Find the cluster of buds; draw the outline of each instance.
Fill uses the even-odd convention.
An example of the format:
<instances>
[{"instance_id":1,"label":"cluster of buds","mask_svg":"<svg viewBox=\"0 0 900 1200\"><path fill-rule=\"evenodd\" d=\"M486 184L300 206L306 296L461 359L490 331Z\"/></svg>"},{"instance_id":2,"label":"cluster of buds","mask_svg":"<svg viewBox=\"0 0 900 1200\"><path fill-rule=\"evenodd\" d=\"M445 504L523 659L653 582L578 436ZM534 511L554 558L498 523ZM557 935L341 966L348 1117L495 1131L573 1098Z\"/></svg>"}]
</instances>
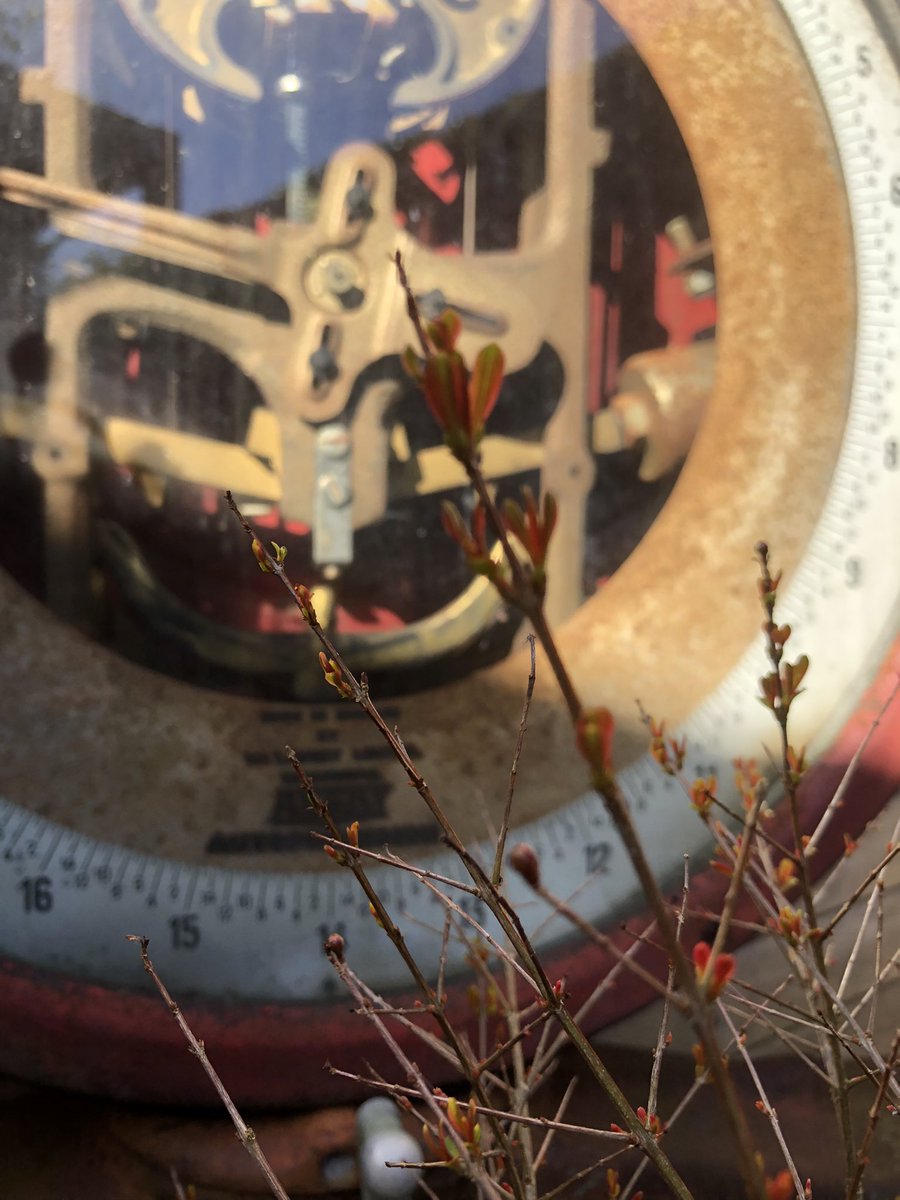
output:
<instances>
[{"instance_id":1,"label":"cluster of buds","mask_svg":"<svg viewBox=\"0 0 900 1200\"><path fill-rule=\"evenodd\" d=\"M786 857L782 857L777 866L775 872L775 881L778 888L782 893L786 893L798 885L797 870L797 865L793 859Z\"/></svg>"},{"instance_id":2,"label":"cluster of buds","mask_svg":"<svg viewBox=\"0 0 900 1200\"><path fill-rule=\"evenodd\" d=\"M779 912L777 922L772 921L779 933L793 946L797 946L802 938L803 926L803 920L800 912L789 906L783 906Z\"/></svg>"},{"instance_id":3,"label":"cluster of buds","mask_svg":"<svg viewBox=\"0 0 900 1200\"><path fill-rule=\"evenodd\" d=\"M319 624L310 589L304 585L300 584L294 587L294 592L299 610L304 621L309 625L314 625Z\"/></svg>"},{"instance_id":4,"label":"cluster of buds","mask_svg":"<svg viewBox=\"0 0 900 1200\"><path fill-rule=\"evenodd\" d=\"M809 658L803 654L795 663L782 662L778 670L765 675L759 680L762 693L761 702L781 719L785 719L795 698L805 690L800 685L809 668Z\"/></svg>"},{"instance_id":5,"label":"cluster of buds","mask_svg":"<svg viewBox=\"0 0 900 1200\"><path fill-rule=\"evenodd\" d=\"M680 740L665 737L665 721L658 723L647 715L646 720L651 736L650 749L651 755L665 774L675 777L683 768L686 752L686 740L683 736Z\"/></svg>"},{"instance_id":6,"label":"cluster of buds","mask_svg":"<svg viewBox=\"0 0 900 1200\"><path fill-rule=\"evenodd\" d=\"M659 1140L663 1135L665 1131L665 1127L656 1112L648 1113L644 1106L638 1106L635 1111L639 1121L651 1134L655 1139Z\"/></svg>"},{"instance_id":7,"label":"cluster of buds","mask_svg":"<svg viewBox=\"0 0 900 1200\"><path fill-rule=\"evenodd\" d=\"M404 367L417 382L452 454L470 471L477 462L478 448L484 435L486 422L498 399L503 380L504 355L494 342L480 349L471 372L457 347L462 325L458 314L447 308L438 319L419 326L424 344L424 359L408 346L403 357ZM499 519L505 530L520 543L524 556L523 566L531 596L519 595L511 583L507 569L492 559L486 536L486 514L480 504L474 509L469 525L454 505L446 501L442 507L442 522L447 533L459 544L472 570L489 578L503 599L525 609L532 597L540 603L547 592L546 561L549 543L557 521L556 499L546 493L540 506L531 490L524 488L521 503L509 498L504 504ZM414 301L409 293L412 316L416 319Z\"/></svg>"},{"instance_id":8,"label":"cluster of buds","mask_svg":"<svg viewBox=\"0 0 900 1200\"><path fill-rule=\"evenodd\" d=\"M326 682L336 689L341 697L347 699L352 699L356 696L353 687L345 677L342 668L334 659L327 656L324 651L320 651L319 660Z\"/></svg>"},{"instance_id":9,"label":"cluster of buds","mask_svg":"<svg viewBox=\"0 0 900 1200\"><path fill-rule=\"evenodd\" d=\"M552 984L551 989L553 1000L542 997L538 1000L539 1007L546 1010L551 1008L555 1010L567 1000L570 994L566 988L566 978L564 976L559 978Z\"/></svg>"},{"instance_id":10,"label":"cluster of buds","mask_svg":"<svg viewBox=\"0 0 900 1200\"><path fill-rule=\"evenodd\" d=\"M272 552L267 551L260 540L254 536L251 543L252 553L261 571L265 573L273 573L284 565L287 555L287 547L271 541ZM293 588L294 593L301 616L308 625L316 625L318 621L310 589L301 583Z\"/></svg>"},{"instance_id":11,"label":"cluster of buds","mask_svg":"<svg viewBox=\"0 0 900 1200\"><path fill-rule=\"evenodd\" d=\"M504 500L501 512L504 527L520 544L528 560L529 583L533 593L538 600L543 600L547 587L546 560L551 538L557 523L558 510L555 498L549 491L545 493L540 507L531 489L526 486L522 490L523 505L512 499Z\"/></svg>"},{"instance_id":12,"label":"cluster of buds","mask_svg":"<svg viewBox=\"0 0 900 1200\"><path fill-rule=\"evenodd\" d=\"M803 654L795 663L784 662L784 648L792 633L790 625L777 625L773 619L778 588L782 578L781 570L771 575L768 563L769 550L767 545L762 542L755 547L760 565L759 594L765 614L762 630L767 640L768 655L774 670L761 678L761 702L773 712L781 724L785 723L791 704L803 690L800 685L809 668L809 658Z\"/></svg>"},{"instance_id":13,"label":"cluster of buds","mask_svg":"<svg viewBox=\"0 0 900 1200\"><path fill-rule=\"evenodd\" d=\"M715 776L697 777L693 782L690 789L691 805L704 821L709 815L717 794L717 780Z\"/></svg>"},{"instance_id":14,"label":"cluster of buds","mask_svg":"<svg viewBox=\"0 0 900 1200\"><path fill-rule=\"evenodd\" d=\"M642 1126L658 1141L666 1131L666 1127L655 1112L649 1114L644 1106L638 1106L635 1110L635 1115ZM610 1128L612 1132L621 1133L627 1132L622 1127L615 1123L611 1123Z\"/></svg>"},{"instance_id":15,"label":"cluster of buds","mask_svg":"<svg viewBox=\"0 0 900 1200\"><path fill-rule=\"evenodd\" d=\"M733 955L726 953L719 954L713 960L711 948L706 942L697 942L693 948L692 955L697 981L708 1002L716 1000L736 971L736 962Z\"/></svg>"},{"instance_id":16,"label":"cluster of buds","mask_svg":"<svg viewBox=\"0 0 900 1200\"><path fill-rule=\"evenodd\" d=\"M803 777L808 769L805 747L796 752L793 746L788 746L786 751L788 768L791 784L796 787Z\"/></svg>"},{"instance_id":17,"label":"cluster of buds","mask_svg":"<svg viewBox=\"0 0 900 1200\"><path fill-rule=\"evenodd\" d=\"M503 505L499 518L506 532L512 535L521 546L524 553L523 569L531 595L540 603L546 594L546 559L550 541L557 521L557 505L553 496L547 492L540 507L531 489L525 487L522 492L523 504L508 498ZM512 585L507 567L492 557L487 538L487 514L480 501L474 506L468 525L456 505L446 499L441 505L441 519L444 530L461 549L472 572L488 577L504 601L522 607L524 599Z\"/></svg>"},{"instance_id":18,"label":"cluster of buds","mask_svg":"<svg viewBox=\"0 0 900 1200\"><path fill-rule=\"evenodd\" d=\"M734 786L741 798L744 809L748 812L755 804L760 792L766 785L766 781L755 759L735 758L733 762L734 772ZM763 806L762 815L770 818L773 814L767 806Z\"/></svg>"},{"instance_id":19,"label":"cluster of buds","mask_svg":"<svg viewBox=\"0 0 900 1200\"><path fill-rule=\"evenodd\" d=\"M281 567L286 560L287 548L271 541L272 551L271 555L267 552L262 544L258 539L254 538L251 545L253 555L261 571L265 573L274 573L274 568L270 560L274 560L276 567Z\"/></svg>"},{"instance_id":20,"label":"cluster of buds","mask_svg":"<svg viewBox=\"0 0 900 1200\"><path fill-rule=\"evenodd\" d=\"M446 1094L439 1088L434 1088L434 1095L441 1100L446 1100L445 1119L465 1145L469 1153L476 1157L480 1154L481 1136L481 1128L477 1118L477 1110L474 1098L470 1099L466 1107L461 1107L455 1098L446 1099ZM448 1132L438 1143L428 1126L422 1125L422 1138L432 1161L454 1166L459 1160L459 1150L455 1140Z\"/></svg>"},{"instance_id":21,"label":"cluster of buds","mask_svg":"<svg viewBox=\"0 0 900 1200\"><path fill-rule=\"evenodd\" d=\"M461 549L472 572L489 578L504 599L512 600L512 594L502 565L493 559L487 541L486 512L480 502L475 505L468 526L456 505L446 499L441 506L441 520L444 530Z\"/></svg>"},{"instance_id":22,"label":"cluster of buds","mask_svg":"<svg viewBox=\"0 0 900 1200\"><path fill-rule=\"evenodd\" d=\"M755 547L760 566L760 577L758 581L758 590L761 602L769 618L773 615L778 587L782 578L782 571L777 571L774 576L770 573L768 564L769 548L765 542L759 542Z\"/></svg>"},{"instance_id":23,"label":"cluster of buds","mask_svg":"<svg viewBox=\"0 0 900 1200\"><path fill-rule=\"evenodd\" d=\"M472 462L484 433L485 422L496 404L503 378L504 358L499 346L493 343L481 348L471 372L456 346L461 330L461 320L454 311L446 309L437 320L427 323L425 331L429 345L424 360L409 346L403 356L404 366L421 388L431 411L443 433L445 442L455 457L464 463Z\"/></svg>"},{"instance_id":24,"label":"cluster of buds","mask_svg":"<svg viewBox=\"0 0 900 1200\"><path fill-rule=\"evenodd\" d=\"M323 846L324 853L338 865L343 866L347 865L349 860L346 852L339 848L328 844ZM346 827L346 842L355 848L359 848L359 822L355 820L352 824Z\"/></svg>"}]
</instances>

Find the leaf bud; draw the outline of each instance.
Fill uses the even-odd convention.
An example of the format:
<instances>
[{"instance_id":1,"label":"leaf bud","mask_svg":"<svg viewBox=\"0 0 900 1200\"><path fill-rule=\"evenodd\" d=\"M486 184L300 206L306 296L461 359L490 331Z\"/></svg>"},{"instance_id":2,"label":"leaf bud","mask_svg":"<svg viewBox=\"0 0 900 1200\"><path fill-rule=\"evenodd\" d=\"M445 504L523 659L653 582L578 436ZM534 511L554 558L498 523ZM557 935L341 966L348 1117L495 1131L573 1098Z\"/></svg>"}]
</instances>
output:
<instances>
[{"instance_id":1,"label":"leaf bud","mask_svg":"<svg viewBox=\"0 0 900 1200\"><path fill-rule=\"evenodd\" d=\"M531 887L537 890L540 886L540 868L538 856L532 846L524 842L520 842L513 846L508 857L509 864L523 879Z\"/></svg>"},{"instance_id":2,"label":"leaf bud","mask_svg":"<svg viewBox=\"0 0 900 1200\"><path fill-rule=\"evenodd\" d=\"M343 937L337 933L333 933L328 936L323 945L324 953L331 959L339 963L343 963L344 959L345 943Z\"/></svg>"}]
</instances>

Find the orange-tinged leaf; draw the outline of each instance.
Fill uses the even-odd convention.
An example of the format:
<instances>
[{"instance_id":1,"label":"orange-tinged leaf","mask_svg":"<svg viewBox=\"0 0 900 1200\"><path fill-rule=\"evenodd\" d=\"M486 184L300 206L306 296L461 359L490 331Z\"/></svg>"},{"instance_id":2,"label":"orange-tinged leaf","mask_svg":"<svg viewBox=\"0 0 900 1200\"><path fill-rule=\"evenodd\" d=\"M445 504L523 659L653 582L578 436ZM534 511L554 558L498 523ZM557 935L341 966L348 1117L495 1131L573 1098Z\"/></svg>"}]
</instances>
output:
<instances>
[{"instance_id":1,"label":"orange-tinged leaf","mask_svg":"<svg viewBox=\"0 0 900 1200\"><path fill-rule=\"evenodd\" d=\"M476 359L468 388L471 419L471 429L474 436L478 437L497 400L502 383L505 359L502 351L496 343L491 343L481 349Z\"/></svg>"},{"instance_id":2,"label":"orange-tinged leaf","mask_svg":"<svg viewBox=\"0 0 900 1200\"><path fill-rule=\"evenodd\" d=\"M440 427L446 433L458 433L466 427L464 419L467 376L466 369L461 356L454 352L442 352L428 357L425 363L423 387L428 404Z\"/></svg>"},{"instance_id":3,"label":"orange-tinged leaf","mask_svg":"<svg viewBox=\"0 0 900 1200\"><path fill-rule=\"evenodd\" d=\"M581 753L595 772L601 775L609 775L612 770L612 743L614 731L614 720L610 711L604 707L597 707L583 711L576 724L576 742Z\"/></svg>"},{"instance_id":4,"label":"orange-tinged leaf","mask_svg":"<svg viewBox=\"0 0 900 1200\"><path fill-rule=\"evenodd\" d=\"M409 376L421 386L424 380L424 364L421 358L411 346L407 346L401 356L401 364Z\"/></svg>"},{"instance_id":5,"label":"orange-tinged leaf","mask_svg":"<svg viewBox=\"0 0 900 1200\"><path fill-rule=\"evenodd\" d=\"M428 323L426 327L426 332L434 347L439 351L449 352L453 351L461 330L462 323L460 317L454 310L446 308L437 319Z\"/></svg>"},{"instance_id":6,"label":"orange-tinged leaf","mask_svg":"<svg viewBox=\"0 0 900 1200\"><path fill-rule=\"evenodd\" d=\"M544 493L543 502L543 520L545 545L548 544L556 525L558 517L558 507L556 497L549 491Z\"/></svg>"}]
</instances>

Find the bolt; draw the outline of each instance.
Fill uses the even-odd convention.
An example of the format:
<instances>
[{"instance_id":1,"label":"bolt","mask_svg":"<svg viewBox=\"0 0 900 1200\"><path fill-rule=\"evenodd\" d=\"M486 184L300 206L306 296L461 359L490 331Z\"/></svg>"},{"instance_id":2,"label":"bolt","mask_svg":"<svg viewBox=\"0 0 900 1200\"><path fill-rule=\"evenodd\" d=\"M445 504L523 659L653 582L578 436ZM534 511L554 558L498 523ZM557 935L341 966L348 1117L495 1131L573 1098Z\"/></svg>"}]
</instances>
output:
<instances>
[{"instance_id":1,"label":"bolt","mask_svg":"<svg viewBox=\"0 0 900 1200\"><path fill-rule=\"evenodd\" d=\"M310 355L309 362L312 371L313 381L313 387L317 389L335 380L339 373L337 361L334 354L327 345L322 345Z\"/></svg>"},{"instance_id":2,"label":"bolt","mask_svg":"<svg viewBox=\"0 0 900 1200\"><path fill-rule=\"evenodd\" d=\"M513 18L505 18L499 22L495 28L495 40L501 44L512 42L516 37L519 31L519 22Z\"/></svg>"},{"instance_id":3,"label":"bolt","mask_svg":"<svg viewBox=\"0 0 900 1200\"><path fill-rule=\"evenodd\" d=\"M347 217L350 222L365 221L371 220L374 215L374 211L371 201L372 189L365 181L362 172L359 172L355 181L347 193L346 197Z\"/></svg>"}]
</instances>

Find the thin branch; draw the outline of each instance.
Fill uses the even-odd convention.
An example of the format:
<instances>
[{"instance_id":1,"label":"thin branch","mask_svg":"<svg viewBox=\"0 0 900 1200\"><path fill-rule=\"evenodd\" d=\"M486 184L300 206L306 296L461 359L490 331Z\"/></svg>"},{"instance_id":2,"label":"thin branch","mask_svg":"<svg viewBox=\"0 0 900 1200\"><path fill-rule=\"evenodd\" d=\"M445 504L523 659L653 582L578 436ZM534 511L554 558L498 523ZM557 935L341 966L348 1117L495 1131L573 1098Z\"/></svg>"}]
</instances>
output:
<instances>
[{"instance_id":1,"label":"thin branch","mask_svg":"<svg viewBox=\"0 0 900 1200\"><path fill-rule=\"evenodd\" d=\"M454 1052L459 1067L477 1099L483 1103L486 1099L473 1057L444 1011L443 1005L426 979L416 959L409 949L400 930L387 911L364 869L357 854L345 855L345 865L351 871L364 892L380 925L400 955L406 967L427 1003L434 1006L434 1016L448 1045ZM452 847L462 857L462 845L424 781L408 758L401 742L390 730L369 699L367 689L361 689L355 679L353 684L359 691L359 701L387 739L396 757L405 756L411 773L420 782L419 793L428 795L430 804L440 816L440 822L457 841ZM286 747L286 753L312 808L323 821L333 836L339 837L339 831L325 803L318 795L311 779L306 773L297 755L290 747ZM502 1129L496 1127L493 1131L508 1158L510 1174L516 1197L525 1200L512 1150ZM469 868L476 886L487 882L483 872L478 876ZM446 905L454 906L448 897L442 897ZM521 929L520 922L515 918L517 928ZM487 896L491 895L488 883ZM432 886L424 879L425 886Z\"/></svg>"},{"instance_id":2,"label":"thin branch","mask_svg":"<svg viewBox=\"0 0 900 1200\"><path fill-rule=\"evenodd\" d=\"M900 844L893 846L884 857L879 864L872 868L865 878L841 906L835 915L821 931L820 937L824 939L831 935L834 929L855 904L860 897L900 852Z\"/></svg>"},{"instance_id":3,"label":"thin branch","mask_svg":"<svg viewBox=\"0 0 900 1200\"><path fill-rule=\"evenodd\" d=\"M404 293L406 301L407 314L414 329L422 354L426 356L430 353L430 347L421 318L418 305L410 285L400 251L396 250L392 259L396 268L400 286Z\"/></svg>"},{"instance_id":4,"label":"thin branch","mask_svg":"<svg viewBox=\"0 0 900 1200\"><path fill-rule=\"evenodd\" d=\"M445 987L445 976L449 947L449 941L452 924L452 917L449 909L445 909L443 926L441 938L441 947L439 957L438 972L435 990L440 1003L444 1003Z\"/></svg>"},{"instance_id":5,"label":"thin branch","mask_svg":"<svg viewBox=\"0 0 900 1200\"><path fill-rule=\"evenodd\" d=\"M471 926L476 932L494 951L502 961L509 961L513 968L531 991L540 996L541 992L530 975L497 941L478 921L427 880L423 880L424 886L435 894L448 910L455 914L460 921Z\"/></svg>"},{"instance_id":6,"label":"thin branch","mask_svg":"<svg viewBox=\"0 0 900 1200\"><path fill-rule=\"evenodd\" d=\"M590 994L575 1013L576 1020L583 1021L586 1016L606 993L617 985L619 975L631 964L631 960L640 952L642 945L641 941L635 941L621 956L609 972L600 979ZM556 1039L547 1047L540 1047L535 1054L532 1064L532 1075L533 1079L543 1076L551 1062L565 1045L567 1040L564 1033L560 1032ZM644 931L645 937L656 927L652 920Z\"/></svg>"},{"instance_id":7,"label":"thin branch","mask_svg":"<svg viewBox=\"0 0 900 1200\"><path fill-rule=\"evenodd\" d=\"M342 981L386 1044L395 1060L415 1087L414 1094L424 1102L434 1117L443 1136L449 1137L469 1177L483 1193L491 1193L501 1200L505 1194L470 1153L467 1145L453 1124L446 1120L438 1102L418 1068L408 1057L368 1001L358 978L345 961L343 953L329 950L326 955Z\"/></svg>"},{"instance_id":8,"label":"thin branch","mask_svg":"<svg viewBox=\"0 0 900 1200\"><path fill-rule=\"evenodd\" d=\"M618 1150L601 1158L593 1163L583 1168L566 1179L550 1191L543 1194L539 1200L554 1200L575 1184L582 1181L596 1171L620 1158L627 1151ZM645 1164L647 1159L642 1160Z\"/></svg>"},{"instance_id":9,"label":"thin branch","mask_svg":"<svg viewBox=\"0 0 900 1200\"><path fill-rule=\"evenodd\" d=\"M874 979L878 980L881 970L881 964L883 944L884 906L884 880L880 877L876 884L877 901L876 906L876 925L873 972ZM873 988L872 1001L867 1023L867 1032L873 1035L875 1027L878 999L880 988Z\"/></svg>"},{"instance_id":10,"label":"thin branch","mask_svg":"<svg viewBox=\"0 0 900 1200\"><path fill-rule=\"evenodd\" d=\"M527 721L536 681L535 635L529 633L528 638L530 653L530 669L510 772L506 799L491 876L491 880L495 887L499 887L502 880L502 869L505 847L510 824L512 804L517 780L518 766L527 726Z\"/></svg>"},{"instance_id":11,"label":"thin branch","mask_svg":"<svg viewBox=\"0 0 900 1200\"><path fill-rule=\"evenodd\" d=\"M804 1188L782 1132L776 1111L769 1100L762 1083L744 1043L744 1039L739 1037L725 1006L720 1000L717 1008L732 1035L735 1044L750 1074L763 1106L763 1113L769 1120L793 1180L796 1189L798 1200L804 1200Z\"/></svg>"},{"instance_id":12,"label":"thin branch","mask_svg":"<svg viewBox=\"0 0 900 1200\"><path fill-rule=\"evenodd\" d=\"M175 1200L188 1200L187 1192L182 1184L175 1166L170 1166L169 1171L172 1184L175 1195ZM193 1196L193 1189L190 1194Z\"/></svg>"},{"instance_id":13,"label":"thin branch","mask_svg":"<svg viewBox=\"0 0 900 1200\"><path fill-rule=\"evenodd\" d=\"M551 1129L564 1133L581 1135L591 1138L623 1143L630 1147L635 1145L634 1137L630 1133L599 1129L595 1127L570 1124L546 1117L526 1116L493 1107L476 1104L476 1112L481 1116L493 1117L511 1123L527 1124L534 1128L547 1130ZM333 1067L329 1067L331 1075L361 1083L395 1097L417 1098L420 1094L416 1088L386 1081L380 1078L372 1079ZM449 1097L431 1095L436 1104L446 1106L449 1102Z\"/></svg>"},{"instance_id":14,"label":"thin branch","mask_svg":"<svg viewBox=\"0 0 900 1200\"><path fill-rule=\"evenodd\" d=\"M328 835L316 830L310 830L310 837L322 843L369 860L375 863L393 868L410 874L422 881L428 880L439 885L457 890L480 900L480 894L474 886L430 870L418 867L405 861L387 850L381 852L371 851L344 841L340 837Z\"/></svg>"},{"instance_id":15,"label":"thin branch","mask_svg":"<svg viewBox=\"0 0 900 1200\"><path fill-rule=\"evenodd\" d=\"M874 1000L877 990L900 962L900 948L893 953L888 961L876 976L874 981L854 1006L852 1010L852 1014L855 1018L869 1000ZM839 1028L843 1031L843 1023Z\"/></svg>"},{"instance_id":16,"label":"thin branch","mask_svg":"<svg viewBox=\"0 0 900 1200\"><path fill-rule=\"evenodd\" d=\"M814 852L837 811L842 808L847 791L857 768L871 740L900 691L900 675L898 675L890 692L878 713L869 725L863 738L852 757L843 776L818 824L805 847L805 856L809 856Z\"/></svg>"},{"instance_id":17,"label":"thin branch","mask_svg":"<svg viewBox=\"0 0 900 1200\"><path fill-rule=\"evenodd\" d=\"M620 950L613 941L542 884L539 880L532 888L539 897L557 910L558 914L566 920L586 938L610 953L625 967L663 998L669 997L673 993L658 977L630 958L628 952ZM682 997L675 995L673 1001L680 1011L686 1013L690 1011L689 1002ZM631 934L644 940L646 936L646 930L643 935Z\"/></svg>"},{"instance_id":18,"label":"thin branch","mask_svg":"<svg viewBox=\"0 0 900 1200\"><path fill-rule=\"evenodd\" d=\"M668 972L666 994L660 1019L656 1045L654 1049L647 1106L648 1119L656 1113L659 1081L663 1054L665 1048L671 996L674 985L675 968L674 963L670 962ZM676 930L676 935L680 941L685 918L689 885L689 856L685 853L684 860L682 899Z\"/></svg>"},{"instance_id":19,"label":"thin branch","mask_svg":"<svg viewBox=\"0 0 900 1200\"><path fill-rule=\"evenodd\" d=\"M524 1053L520 1038L523 1031L517 1009L511 1004L507 1012L507 1025L513 1043L511 1055L513 1081L508 1093L510 1107L516 1115L530 1116L529 1099ZM531 1127L524 1123L517 1129L515 1123L510 1126L510 1136L519 1142L522 1151L526 1193L530 1200L536 1200L537 1188L537 1168L535 1164ZM510 962L504 962L507 992L515 997L515 979Z\"/></svg>"},{"instance_id":20,"label":"thin branch","mask_svg":"<svg viewBox=\"0 0 900 1200\"><path fill-rule=\"evenodd\" d=\"M149 975L186 1039L191 1050L195 1054L220 1098L234 1125L238 1138L248 1153L255 1161L266 1180L273 1195L279 1200L290 1200L259 1145L255 1132L244 1121L217 1073L208 1059L203 1042L195 1037L180 1009L171 996L155 969L148 952L149 938L144 935L126 935L126 940L139 944L143 967Z\"/></svg>"},{"instance_id":21,"label":"thin branch","mask_svg":"<svg viewBox=\"0 0 900 1200\"><path fill-rule=\"evenodd\" d=\"M570 1080L555 1113L553 1120L557 1124L561 1121L578 1084L578 1076L573 1076ZM557 1130L555 1125L548 1130L534 1161L533 1169L536 1176L545 1160Z\"/></svg>"},{"instance_id":22,"label":"thin branch","mask_svg":"<svg viewBox=\"0 0 900 1200\"><path fill-rule=\"evenodd\" d=\"M805 1052L803 1047L817 1051L821 1048L818 1043L809 1039L802 1039L790 1034L768 1015L768 1011L764 1006L752 1004L744 998L732 995L729 1006L736 1016L745 1017L748 1008L752 1019L743 1028L756 1020L774 1036L786 1046L789 1051L803 1062L825 1085L830 1085L830 1077Z\"/></svg>"},{"instance_id":23,"label":"thin branch","mask_svg":"<svg viewBox=\"0 0 900 1200\"><path fill-rule=\"evenodd\" d=\"M886 1096L900 1053L900 1030L897 1030L882 1076L881 1082L868 1114L867 1127L858 1151L855 1170L847 1189L847 1197L852 1199L860 1193L863 1175L869 1162L869 1152L879 1118L885 1103Z\"/></svg>"},{"instance_id":24,"label":"thin branch","mask_svg":"<svg viewBox=\"0 0 900 1200\"><path fill-rule=\"evenodd\" d=\"M704 983L709 981L717 959L723 951L729 931L732 917L742 888L752 849L759 815L765 799L763 789L759 788L746 815L738 849L717 929L703 978Z\"/></svg>"}]
</instances>

